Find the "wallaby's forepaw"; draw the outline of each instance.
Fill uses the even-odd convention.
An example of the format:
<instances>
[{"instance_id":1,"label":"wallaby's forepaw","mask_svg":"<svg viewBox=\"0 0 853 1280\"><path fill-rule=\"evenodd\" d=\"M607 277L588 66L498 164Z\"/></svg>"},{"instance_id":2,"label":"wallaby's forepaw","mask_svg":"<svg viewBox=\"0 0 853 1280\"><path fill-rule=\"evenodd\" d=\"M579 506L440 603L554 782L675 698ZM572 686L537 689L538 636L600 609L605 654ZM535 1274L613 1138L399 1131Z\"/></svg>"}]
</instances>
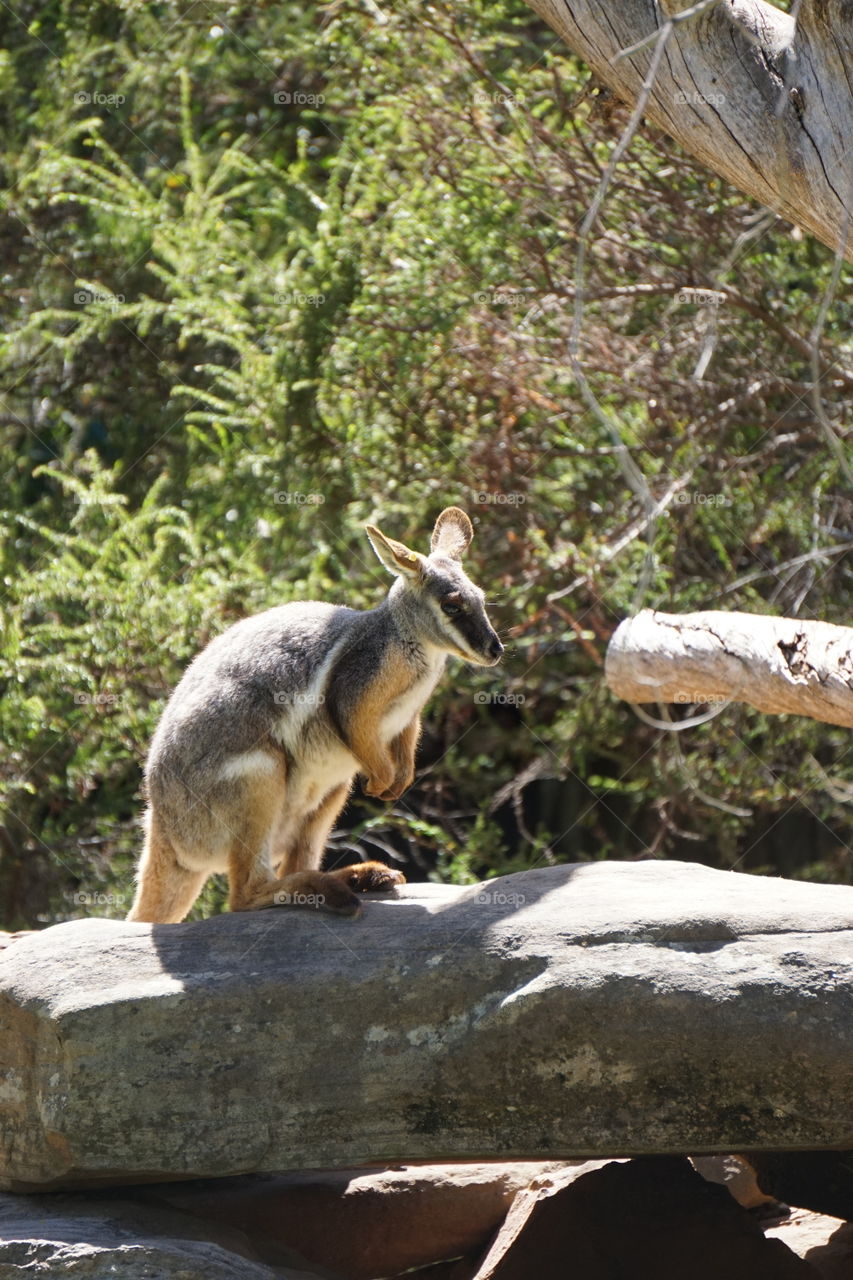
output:
<instances>
[{"instance_id":1,"label":"wallaby's forepaw","mask_svg":"<svg viewBox=\"0 0 853 1280\"><path fill-rule=\"evenodd\" d=\"M366 795L376 798L385 799L388 795L393 786L393 780L387 778L381 779L371 777L366 780L363 788Z\"/></svg>"},{"instance_id":2,"label":"wallaby's forepaw","mask_svg":"<svg viewBox=\"0 0 853 1280\"><path fill-rule=\"evenodd\" d=\"M366 794L379 799L384 802L390 802L399 799L409 787L413 781L414 775L407 775L403 777L399 776L389 783L383 781L369 780L365 785L364 789Z\"/></svg>"},{"instance_id":3,"label":"wallaby's forepaw","mask_svg":"<svg viewBox=\"0 0 853 1280\"><path fill-rule=\"evenodd\" d=\"M404 875L380 862L372 861L355 864L342 868L328 874L339 879L351 892L362 893L372 891L389 891L398 885L406 883Z\"/></svg>"},{"instance_id":4,"label":"wallaby's forepaw","mask_svg":"<svg viewBox=\"0 0 853 1280\"><path fill-rule=\"evenodd\" d=\"M403 778L395 779L394 783L379 797L382 801L389 802L395 801L401 797L409 788L413 780L413 775Z\"/></svg>"}]
</instances>

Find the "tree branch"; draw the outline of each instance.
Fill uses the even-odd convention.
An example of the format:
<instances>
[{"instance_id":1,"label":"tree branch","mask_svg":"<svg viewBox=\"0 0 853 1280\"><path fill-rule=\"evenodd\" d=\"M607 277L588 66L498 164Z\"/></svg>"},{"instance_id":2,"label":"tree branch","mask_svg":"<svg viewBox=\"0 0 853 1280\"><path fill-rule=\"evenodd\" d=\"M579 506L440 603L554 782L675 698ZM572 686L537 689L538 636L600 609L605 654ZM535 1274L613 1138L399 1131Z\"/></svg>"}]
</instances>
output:
<instances>
[{"instance_id":1,"label":"tree branch","mask_svg":"<svg viewBox=\"0 0 853 1280\"><path fill-rule=\"evenodd\" d=\"M694 704L738 700L770 714L796 714L853 728L853 629L822 622L730 612L709 611L674 615L645 610L621 623L609 643L605 663L605 678L614 695L636 704L651 702Z\"/></svg>"},{"instance_id":2,"label":"tree branch","mask_svg":"<svg viewBox=\"0 0 853 1280\"><path fill-rule=\"evenodd\" d=\"M850 69L844 58L853 38L853 8L843 0L801 4L797 19L763 0L723 0L674 25L644 109L647 116L714 172L853 261L853 180L848 149L853 132L853 95ZM654 26L648 0L527 0L532 6L609 87L631 104L637 102L650 66L650 45L666 22L682 17L687 7L681 0L660 0L664 23Z\"/></svg>"}]
</instances>

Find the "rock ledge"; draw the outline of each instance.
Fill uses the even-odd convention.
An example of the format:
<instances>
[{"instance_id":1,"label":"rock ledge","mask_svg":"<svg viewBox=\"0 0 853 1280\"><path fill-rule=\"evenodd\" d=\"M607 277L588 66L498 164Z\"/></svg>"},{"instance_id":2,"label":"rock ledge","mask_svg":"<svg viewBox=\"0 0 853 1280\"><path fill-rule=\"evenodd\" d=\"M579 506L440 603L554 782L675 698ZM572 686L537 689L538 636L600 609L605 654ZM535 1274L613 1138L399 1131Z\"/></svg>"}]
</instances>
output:
<instances>
[{"instance_id":1,"label":"rock ledge","mask_svg":"<svg viewBox=\"0 0 853 1280\"><path fill-rule=\"evenodd\" d=\"M853 889L712 871L689 863L584 863L532 871L467 888L411 885L392 899L369 900L359 921L288 909L220 916L201 923L155 926L94 919L70 922L21 939L0 954L0 1187L28 1190L376 1163L588 1158L637 1154L853 1148L848 1108L853 1076Z\"/></svg>"}]
</instances>

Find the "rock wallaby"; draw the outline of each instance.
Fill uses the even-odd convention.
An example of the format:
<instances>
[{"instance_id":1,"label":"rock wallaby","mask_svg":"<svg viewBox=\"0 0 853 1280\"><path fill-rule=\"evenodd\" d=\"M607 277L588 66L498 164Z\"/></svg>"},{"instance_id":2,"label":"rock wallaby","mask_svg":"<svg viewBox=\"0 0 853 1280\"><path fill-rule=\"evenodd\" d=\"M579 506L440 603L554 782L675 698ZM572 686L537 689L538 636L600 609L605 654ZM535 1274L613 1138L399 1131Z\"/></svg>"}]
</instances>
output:
<instances>
[{"instance_id":1,"label":"rock wallaby","mask_svg":"<svg viewBox=\"0 0 853 1280\"><path fill-rule=\"evenodd\" d=\"M228 872L232 911L301 903L345 914L358 913L357 892L388 889L405 878L380 862L366 862L331 872L319 871L326 841L357 774L365 776L367 795L396 800L412 782L421 711L440 678L448 653L484 667L498 663L504 648L486 616L483 593L468 578L459 564L474 532L465 512L450 506L436 520L428 556L415 552L368 524L367 535L380 561L396 578L380 606L367 612L321 602L290 603L241 620L212 641L192 662L168 702L152 741L144 776L149 806L136 895L129 920L172 923L185 918L210 873Z\"/></svg>"}]
</instances>

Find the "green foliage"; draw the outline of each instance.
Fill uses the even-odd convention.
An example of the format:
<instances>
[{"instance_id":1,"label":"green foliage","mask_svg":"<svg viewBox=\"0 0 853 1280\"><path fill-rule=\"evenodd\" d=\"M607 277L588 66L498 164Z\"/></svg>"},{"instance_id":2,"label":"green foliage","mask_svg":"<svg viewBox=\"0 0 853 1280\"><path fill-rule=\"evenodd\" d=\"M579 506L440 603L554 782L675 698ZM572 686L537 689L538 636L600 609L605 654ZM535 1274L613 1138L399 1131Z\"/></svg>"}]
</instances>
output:
<instances>
[{"instance_id":1,"label":"green foliage","mask_svg":"<svg viewBox=\"0 0 853 1280\"><path fill-rule=\"evenodd\" d=\"M194 651L236 617L286 599L314 596L369 607L387 586L359 531L370 517L418 546L440 507L457 502L477 517L471 572L487 589L510 652L500 672L455 671L429 709L418 783L393 813L359 801L332 846L398 852L410 873L465 881L546 860L653 854L852 881L842 732L734 708L688 735L660 735L605 693L600 666L607 638L623 615L641 606L739 608L848 621L850 493L809 402L809 340L833 266L830 253L778 222L754 236L748 202L649 129L636 139L609 194L588 258L581 353L588 381L664 510L643 536L644 507L627 483L610 432L576 388L569 360L578 229L625 116L519 0L393 12L358 6L136 4L26 1L6 27L0 68L7 113L0 226L3 390L3 585L0 888L7 923L124 908L138 832L140 765L162 702ZM823 407L838 432L850 384L849 307L840 288L821 341ZM694 290L724 290L723 305L708 307ZM222 892L213 885L199 910L219 910ZM693 374L708 343L714 349L701 379Z\"/></svg>"}]
</instances>

